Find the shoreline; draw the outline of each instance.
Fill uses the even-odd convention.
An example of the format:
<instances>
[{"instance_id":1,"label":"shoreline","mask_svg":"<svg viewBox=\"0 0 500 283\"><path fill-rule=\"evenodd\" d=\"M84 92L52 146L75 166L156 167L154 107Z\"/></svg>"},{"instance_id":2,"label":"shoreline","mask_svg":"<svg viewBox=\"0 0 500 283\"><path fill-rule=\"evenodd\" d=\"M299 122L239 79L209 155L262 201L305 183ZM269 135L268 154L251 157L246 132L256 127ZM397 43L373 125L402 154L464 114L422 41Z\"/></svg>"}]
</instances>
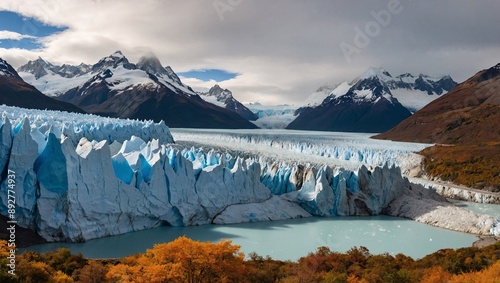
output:
<instances>
[{"instance_id":1,"label":"shoreline","mask_svg":"<svg viewBox=\"0 0 500 283\"><path fill-rule=\"evenodd\" d=\"M16 248L27 248L31 246L42 244L57 243L66 243L64 242L49 242L45 240L33 231L29 229L20 227L17 227ZM466 232L462 232L468 234L475 236L478 239L472 243L471 247L477 247L479 248L484 247L500 242L500 236L486 235L480 235L472 233ZM447 230L456 231L452 229L442 227L423 222L413 219L405 217L400 216L386 215L403 219L409 219L416 222L443 229ZM0 229L5 228L6 218L0 215L1 224ZM7 240L7 233L0 233L0 239ZM205 224L208 225L222 225L220 224ZM230 224L222 224L225 225L232 225ZM355 216L349 216L352 217L357 217Z\"/></svg>"},{"instance_id":2,"label":"shoreline","mask_svg":"<svg viewBox=\"0 0 500 283\"><path fill-rule=\"evenodd\" d=\"M473 243L472 247L482 248L488 246L492 245L498 242L500 242L500 237L496 236L478 236L478 240Z\"/></svg>"},{"instance_id":3,"label":"shoreline","mask_svg":"<svg viewBox=\"0 0 500 283\"><path fill-rule=\"evenodd\" d=\"M409 177L410 182L421 185L428 189L430 189L434 191L438 194L446 198L476 203L491 204L500 204L500 193L481 190L476 189L463 186L451 183L448 183L420 178Z\"/></svg>"}]
</instances>

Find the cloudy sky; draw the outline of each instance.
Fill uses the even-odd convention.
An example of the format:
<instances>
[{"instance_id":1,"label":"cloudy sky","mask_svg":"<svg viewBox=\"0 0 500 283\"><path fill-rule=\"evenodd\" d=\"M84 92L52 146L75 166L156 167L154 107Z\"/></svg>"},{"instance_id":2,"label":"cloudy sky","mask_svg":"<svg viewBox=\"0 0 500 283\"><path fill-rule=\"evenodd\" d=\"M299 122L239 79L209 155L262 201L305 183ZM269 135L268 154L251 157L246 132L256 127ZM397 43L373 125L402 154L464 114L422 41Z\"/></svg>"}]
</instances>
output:
<instances>
[{"instance_id":1,"label":"cloudy sky","mask_svg":"<svg viewBox=\"0 0 500 283\"><path fill-rule=\"evenodd\" d=\"M320 85L349 81L366 70L369 66L383 67L394 75L409 72L417 74L424 73L435 76L449 74L457 81L462 81L480 70L494 65L500 61L500 1L436 0L423 1L401 0L342 1L330 0L146 0L136 1L114 0L1 0L0 5L0 51L0 56L17 67L39 56L55 64L95 63L101 58L120 49L133 63L149 51L156 54L164 65L169 65L183 76L183 81L196 89L208 88L217 82L223 87L231 89L238 99L245 102L258 101L265 104L299 104Z\"/></svg>"}]
</instances>

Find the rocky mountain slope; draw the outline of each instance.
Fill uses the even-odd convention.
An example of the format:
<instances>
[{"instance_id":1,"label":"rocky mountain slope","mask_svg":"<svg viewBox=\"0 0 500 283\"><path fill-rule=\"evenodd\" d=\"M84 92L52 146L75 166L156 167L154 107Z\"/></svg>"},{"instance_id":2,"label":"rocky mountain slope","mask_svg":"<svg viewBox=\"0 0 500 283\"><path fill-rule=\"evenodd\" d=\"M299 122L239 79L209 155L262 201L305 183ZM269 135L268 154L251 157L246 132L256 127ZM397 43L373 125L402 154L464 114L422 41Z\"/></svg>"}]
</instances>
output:
<instances>
[{"instance_id":1,"label":"rocky mountain slope","mask_svg":"<svg viewBox=\"0 0 500 283\"><path fill-rule=\"evenodd\" d=\"M206 101L236 113L248 120L253 121L257 120L258 116L244 105L233 97L231 90L221 88L218 84L214 85L208 92L204 93L198 93L202 99Z\"/></svg>"},{"instance_id":2,"label":"rocky mountain slope","mask_svg":"<svg viewBox=\"0 0 500 283\"><path fill-rule=\"evenodd\" d=\"M387 132L375 137L379 138L406 141L424 142L429 143L473 144L490 141L500 141L500 64L486 70L482 70L464 82L458 85L447 94L434 101L394 128Z\"/></svg>"}]
</instances>

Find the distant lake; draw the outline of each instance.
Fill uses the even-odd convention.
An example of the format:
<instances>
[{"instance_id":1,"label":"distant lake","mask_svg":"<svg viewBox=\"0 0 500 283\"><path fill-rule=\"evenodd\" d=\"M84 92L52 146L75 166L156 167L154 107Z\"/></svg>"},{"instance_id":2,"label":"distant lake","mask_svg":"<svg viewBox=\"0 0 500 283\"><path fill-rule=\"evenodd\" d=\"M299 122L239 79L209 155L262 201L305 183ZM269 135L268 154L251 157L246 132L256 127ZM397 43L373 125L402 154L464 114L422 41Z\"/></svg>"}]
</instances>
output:
<instances>
[{"instance_id":1,"label":"distant lake","mask_svg":"<svg viewBox=\"0 0 500 283\"><path fill-rule=\"evenodd\" d=\"M54 250L60 247L70 248L73 253L80 253L89 258L115 258L143 252L157 243L169 242L180 236L184 235L195 240L216 242L225 239L232 240L234 244L241 245L241 249L247 256L251 251L263 256L270 255L273 259L286 260L296 260L316 250L319 246L327 246L333 251L344 252L355 246L366 246L372 254L388 253L393 255L400 253L419 258L443 248L457 248L470 246L477 238L473 235L451 231L423 224L410 220L385 216L372 216L370 217L344 217L324 218L316 217L281 221L252 223L228 225L211 225L184 227L160 227L153 229L93 240L83 243L55 243L32 246L27 249L41 252Z\"/></svg>"}]
</instances>

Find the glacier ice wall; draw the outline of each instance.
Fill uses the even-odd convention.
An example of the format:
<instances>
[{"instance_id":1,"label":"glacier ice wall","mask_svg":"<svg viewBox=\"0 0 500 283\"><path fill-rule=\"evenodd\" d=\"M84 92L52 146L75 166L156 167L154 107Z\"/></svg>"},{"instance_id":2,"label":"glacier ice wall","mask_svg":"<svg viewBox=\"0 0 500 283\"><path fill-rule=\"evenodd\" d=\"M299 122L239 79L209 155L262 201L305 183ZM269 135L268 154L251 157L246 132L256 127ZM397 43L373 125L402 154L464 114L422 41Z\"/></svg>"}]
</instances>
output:
<instances>
[{"instance_id":1,"label":"glacier ice wall","mask_svg":"<svg viewBox=\"0 0 500 283\"><path fill-rule=\"evenodd\" d=\"M39 149L43 149L49 133L54 133L58 139L62 135L69 138L75 146L83 136L89 140L105 140L111 143L114 141L122 142L129 139L133 135L137 136L144 140L158 139L160 143L171 143L174 141L169 129L164 122L156 123L152 121L144 121L124 119L107 118L89 114L85 115L74 113L28 109L0 105L1 121L2 125L8 119L14 133L17 133L23 125L22 121L28 118L32 130L31 137L39 144Z\"/></svg>"},{"instance_id":2,"label":"glacier ice wall","mask_svg":"<svg viewBox=\"0 0 500 283\"><path fill-rule=\"evenodd\" d=\"M19 225L33 229L48 241L81 241L145 229L164 224L178 226L259 221L311 216L362 215L385 214L408 217L432 223L438 222L433 215L409 215L416 200L432 200L438 205L443 200L423 188L413 186L402 176L399 168L387 166L370 168L362 166L357 170L279 162L264 158L242 158L223 153L194 148L184 149L168 143L173 141L166 125L134 121L112 121L112 126L96 117L88 125L73 126L70 119L57 118L47 129L47 116L19 114L21 118L9 119L16 114L4 112L0 124L0 167L1 171L0 212L7 216L7 189L6 170L16 171L16 217ZM498 221L481 219L486 225L478 233L490 233L487 227L498 225ZM88 131L98 133L102 139L92 139ZM132 136L125 138L119 129L124 129ZM75 119L74 123L78 125L82 119Z\"/></svg>"},{"instance_id":3,"label":"glacier ice wall","mask_svg":"<svg viewBox=\"0 0 500 283\"><path fill-rule=\"evenodd\" d=\"M287 160L291 162L308 163L319 165L327 164L333 166L340 166L351 169L356 169L363 164L374 166L395 165L406 171L420 164L420 158L413 158L415 153L431 145L428 144L395 142L369 139L370 134L352 133L309 132L285 130L254 130L250 132L243 130L211 130L173 129L173 135L178 143L189 146L206 146L223 150L231 150L236 155L267 156L279 161Z\"/></svg>"},{"instance_id":4,"label":"glacier ice wall","mask_svg":"<svg viewBox=\"0 0 500 283\"><path fill-rule=\"evenodd\" d=\"M75 147L71 138L63 135L60 140L51 132L45 137L43 150L39 150L39 146L33 138L29 118L24 118L20 125L10 129L10 123L6 118L1 126L3 149L7 149L1 160L5 167L16 172L16 216L19 225L35 229L44 239L79 241L154 227L163 223L174 225L194 225L211 223L212 219L229 205L263 201L270 198L270 191L260 183L260 165L250 160L235 159L230 168L220 164L195 171L192 162L185 157L190 155L189 151L180 152L164 145L160 146L158 140L145 142L137 136L125 141L118 152L113 157L107 141L90 141L83 137ZM7 215L7 180L3 179L0 209L3 215Z\"/></svg>"}]
</instances>

